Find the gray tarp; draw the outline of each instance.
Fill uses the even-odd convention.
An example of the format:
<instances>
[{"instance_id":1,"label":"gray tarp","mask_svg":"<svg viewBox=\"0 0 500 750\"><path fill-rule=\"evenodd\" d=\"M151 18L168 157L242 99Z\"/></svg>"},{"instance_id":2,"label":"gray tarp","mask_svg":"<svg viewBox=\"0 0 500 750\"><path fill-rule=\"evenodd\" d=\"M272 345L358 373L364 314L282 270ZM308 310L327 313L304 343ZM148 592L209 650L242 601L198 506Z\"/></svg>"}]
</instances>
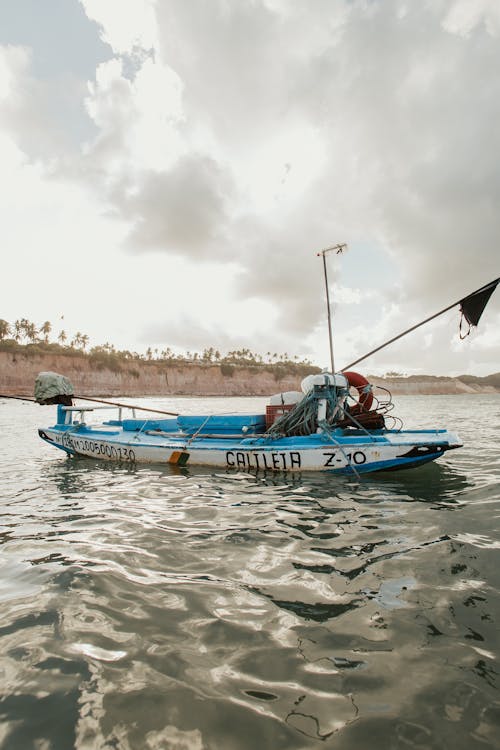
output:
<instances>
[{"instance_id":1,"label":"gray tarp","mask_svg":"<svg viewBox=\"0 0 500 750\"><path fill-rule=\"evenodd\" d=\"M60 396L69 397L74 396L74 387L68 378L55 372L40 372L35 381L34 393L35 399L39 404L45 404L49 402L56 403L55 399Z\"/></svg>"}]
</instances>

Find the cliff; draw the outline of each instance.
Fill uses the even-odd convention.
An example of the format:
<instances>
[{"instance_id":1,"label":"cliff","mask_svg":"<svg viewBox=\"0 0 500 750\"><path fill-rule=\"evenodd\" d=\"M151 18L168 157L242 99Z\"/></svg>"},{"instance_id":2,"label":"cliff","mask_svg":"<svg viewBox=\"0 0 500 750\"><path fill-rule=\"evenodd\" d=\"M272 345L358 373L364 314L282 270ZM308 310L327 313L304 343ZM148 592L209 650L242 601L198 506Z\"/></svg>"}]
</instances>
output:
<instances>
[{"instance_id":1,"label":"cliff","mask_svg":"<svg viewBox=\"0 0 500 750\"><path fill-rule=\"evenodd\" d=\"M107 363L87 355L43 354L18 351L14 352L0 352L0 392L6 395L32 395L36 376L43 371L51 371L66 375L74 385L76 394L93 396L190 395L223 396L267 396L275 393L298 389L305 375L319 368L300 366L245 366L222 364L163 363L132 361L118 362L111 357Z\"/></svg>"},{"instance_id":2,"label":"cliff","mask_svg":"<svg viewBox=\"0 0 500 750\"><path fill-rule=\"evenodd\" d=\"M247 365L143 362L135 360L97 359L84 354L44 354L29 352L20 348L15 351L0 351L0 393L7 395L32 395L35 378L42 371L54 371L65 375L73 382L76 394L94 396L198 395L207 396L267 396L281 392L300 389L300 381L310 372L318 372L318 368L301 365ZM458 377L418 376L383 378L368 375L372 383L389 389L393 395L408 394L422 395L449 394L500 393L500 373L486 377L462 376Z\"/></svg>"},{"instance_id":3,"label":"cliff","mask_svg":"<svg viewBox=\"0 0 500 750\"><path fill-rule=\"evenodd\" d=\"M495 376L481 377L468 376L452 377L441 376L415 375L404 377L388 377L382 378L375 376L367 376L371 383L386 388L394 395L440 395L490 393L500 393L500 374Z\"/></svg>"}]
</instances>

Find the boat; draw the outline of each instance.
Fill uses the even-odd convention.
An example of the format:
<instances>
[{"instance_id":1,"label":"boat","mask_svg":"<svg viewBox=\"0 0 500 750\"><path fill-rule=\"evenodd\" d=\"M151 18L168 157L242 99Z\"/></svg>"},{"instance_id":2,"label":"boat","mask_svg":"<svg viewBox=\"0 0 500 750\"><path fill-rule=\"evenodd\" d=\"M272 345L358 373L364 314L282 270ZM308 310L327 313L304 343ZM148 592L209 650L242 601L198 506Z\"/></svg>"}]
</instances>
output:
<instances>
[{"instance_id":1,"label":"boat","mask_svg":"<svg viewBox=\"0 0 500 750\"><path fill-rule=\"evenodd\" d=\"M404 429L401 420L392 416L393 402L388 390L380 396L366 378L350 368L403 336L458 305L461 311L460 334L462 339L462 318L471 326L476 326L491 295L500 281L500 277L401 333L339 371L334 367L329 292L325 255L331 251L342 252L346 245L335 245L320 252L324 265L330 348L330 366L327 371L309 375L301 382L301 390L275 394L266 406L265 413L249 414L181 415L82 396L78 397L94 405L73 405L74 388L67 378L56 373L40 373L35 384L35 400L41 404L57 404L56 424L39 429L39 436L46 442L72 456L83 456L117 462L166 464L179 467L200 466L240 470L286 472L321 471L337 474L356 474L413 468L442 457L447 451L462 447L458 435L446 429ZM118 408L117 418L88 423L97 410ZM162 416L137 418L137 409L158 413Z\"/></svg>"},{"instance_id":2,"label":"boat","mask_svg":"<svg viewBox=\"0 0 500 750\"><path fill-rule=\"evenodd\" d=\"M462 446L456 434L445 429L404 430L389 413L393 406L391 397L377 398L371 385L363 376L353 372L335 374L325 372L310 375L302 381L301 391L275 394L270 400L265 413L251 414L181 415L168 418L137 418L136 407L123 404L101 406L68 405L68 393L63 396L65 403L58 403L56 424L39 429L39 436L46 442L72 456L82 456L130 464L153 463L185 467L190 465L239 470L285 472L324 471L337 474L352 474L412 468L437 459L447 451ZM103 419L97 423L88 423L96 411L118 408L117 419ZM40 373L38 380L43 383L50 375L54 381L55 373ZM57 403L57 396L50 396L51 401ZM393 425L387 426L388 420L393 420Z\"/></svg>"}]
</instances>

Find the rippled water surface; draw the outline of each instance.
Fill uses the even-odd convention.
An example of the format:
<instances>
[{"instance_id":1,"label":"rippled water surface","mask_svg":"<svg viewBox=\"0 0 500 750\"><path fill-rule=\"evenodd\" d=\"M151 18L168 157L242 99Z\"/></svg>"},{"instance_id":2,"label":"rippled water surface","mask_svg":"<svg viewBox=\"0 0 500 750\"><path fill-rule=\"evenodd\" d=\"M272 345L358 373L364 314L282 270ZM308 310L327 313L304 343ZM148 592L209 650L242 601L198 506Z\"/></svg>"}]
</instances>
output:
<instances>
[{"instance_id":1,"label":"rippled water surface","mask_svg":"<svg viewBox=\"0 0 500 750\"><path fill-rule=\"evenodd\" d=\"M397 411L407 427L446 426L459 432L465 447L424 468L361 478L334 478L321 474L286 475L158 466L126 467L66 457L37 438L36 427L54 423L54 408L0 400L0 483L2 500L0 610L0 747L15 750L81 749L258 750L400 748L500 748L499 639L500 607L500 397L492 396L397 397ZM188 413L262 410L263 399L177 399L155 399L149 403Z\"/></svg>"}]
</instances>

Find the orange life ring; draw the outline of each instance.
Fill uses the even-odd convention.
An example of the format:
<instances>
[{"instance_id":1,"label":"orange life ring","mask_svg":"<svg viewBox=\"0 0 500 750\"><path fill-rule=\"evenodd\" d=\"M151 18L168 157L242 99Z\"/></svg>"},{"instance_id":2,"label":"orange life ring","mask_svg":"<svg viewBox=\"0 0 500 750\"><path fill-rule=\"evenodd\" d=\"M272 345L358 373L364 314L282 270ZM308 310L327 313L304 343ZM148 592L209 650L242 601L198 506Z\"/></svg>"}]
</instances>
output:
<instances>
[{"instance_id":1,"label":"orange life ring","mask_svg":"<svg viewBox=\"0 0 500 750\"><path fill-rule=\"evenodd\" d=\"M372 391L372 387L368 380L364 376L352 371L343 371L342 374L346 377L348 384L357 390L359 395L358 403L353 405L350 409L351 413L357 413L370 411L374 399Z\"/></svg>"}]
</instances>

